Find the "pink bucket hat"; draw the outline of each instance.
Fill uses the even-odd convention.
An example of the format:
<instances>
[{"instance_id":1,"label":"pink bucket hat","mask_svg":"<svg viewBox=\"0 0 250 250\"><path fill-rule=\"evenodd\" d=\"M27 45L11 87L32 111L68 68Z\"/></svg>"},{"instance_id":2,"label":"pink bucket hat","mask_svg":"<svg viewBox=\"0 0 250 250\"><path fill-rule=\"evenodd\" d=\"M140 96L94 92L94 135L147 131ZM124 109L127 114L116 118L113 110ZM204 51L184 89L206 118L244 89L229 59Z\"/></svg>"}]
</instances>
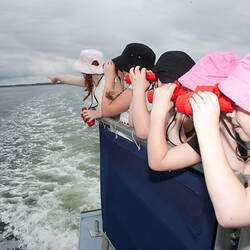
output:
<instances>
[{"instance_id":1,"label":"pink bucket hat","mask_svg":"<svg viewBox=\"0 0 250 250\"><path fill-rule=\"evenodd\" d=\"M239 63L241 59L238 55L232 53L226 52L213 52L208 54L202 58L186 73L177 80L185 87L189 89L194 90L199 85L212 86L223 81L229 76Z\"/></svg>"},{"instance_id":2,"label":"pink bucket hat","mask_svg":"<svg viewBox=\"0 0 250 250\"><path fill-rule=\"evenodd\" d=\"M104 64L104 57L103 53L95 49L86 49L88 50L83 50L80 52L80 56L79 58L74 64L75 69L80 72L87 74L103 74L103 69L102 65ZM96 61L100 64L98 66L91 64L95 61Z\"/></svg>"},{"instance_id":3,"label":"pink bucket hat","mask_svg":"<svg viewBox=\"0 0 250 250\"><path fill-rule=\"evenodd\" d=\"M248 53L240 62L238 66L236 68L231 74L228 78L219 84L219 88L223 94L230 98L237 105L243 109L249 112L250 112L250 53Z\"/></svg>"}]
</instances>

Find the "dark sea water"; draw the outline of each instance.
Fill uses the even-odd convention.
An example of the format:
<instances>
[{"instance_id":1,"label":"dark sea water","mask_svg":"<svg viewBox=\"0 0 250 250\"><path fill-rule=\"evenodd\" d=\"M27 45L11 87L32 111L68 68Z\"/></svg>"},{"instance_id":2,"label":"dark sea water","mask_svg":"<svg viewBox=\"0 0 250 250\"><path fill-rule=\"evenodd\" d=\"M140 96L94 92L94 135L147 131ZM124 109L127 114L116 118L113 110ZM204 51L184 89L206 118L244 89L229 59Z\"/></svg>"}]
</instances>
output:
<instances>
[{"instance_id":1,"label":"dark sea water","mask_svg":"<svg viewBox=\"0 0 250 250\"><path fill-rule=\"evenodd\" d=\"M83 92L79 87L63 85L56 86L45 86L23 87L0 88L0 215L0 220L7 224L1 237L6 237L12 234L19 239L19 244L23 249L34 250L67 250L77 249L80 211L100 208L99 177L99 138L97 125L90 128L83 122L80 116ZM6 246L0 239L0 249L5 250Z\"/></svg>"}]
</instances>

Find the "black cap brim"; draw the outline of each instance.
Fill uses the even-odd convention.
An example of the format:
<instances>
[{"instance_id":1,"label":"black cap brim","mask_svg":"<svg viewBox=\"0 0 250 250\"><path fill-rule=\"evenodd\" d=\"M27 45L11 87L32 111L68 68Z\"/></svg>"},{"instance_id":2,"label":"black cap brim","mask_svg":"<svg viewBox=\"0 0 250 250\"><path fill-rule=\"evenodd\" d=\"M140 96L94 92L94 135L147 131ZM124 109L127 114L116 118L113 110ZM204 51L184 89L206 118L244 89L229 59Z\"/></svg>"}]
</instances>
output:
<instances>
[{"instance_id":1,"label":"black cap brim","mask_svg":"<svg viewBox=\"0 0 250 250\"><path fill-rule=\"evenodd\" d=\"M120 55L122 56L119 56L115 58L112 59L112 60L117 67L121 70L123 70L129 72L130 69L128 68L127 63L124 58L124 56Z\"/></svg>"}]
</instances>

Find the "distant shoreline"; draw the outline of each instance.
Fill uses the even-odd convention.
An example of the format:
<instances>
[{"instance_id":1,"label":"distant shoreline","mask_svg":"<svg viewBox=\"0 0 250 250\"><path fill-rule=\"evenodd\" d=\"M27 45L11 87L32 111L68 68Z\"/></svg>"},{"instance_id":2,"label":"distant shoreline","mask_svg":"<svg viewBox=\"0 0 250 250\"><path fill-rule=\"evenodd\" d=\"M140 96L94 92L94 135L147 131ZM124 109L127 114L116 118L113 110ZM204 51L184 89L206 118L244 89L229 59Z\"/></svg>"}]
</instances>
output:
<instances>
[{"instance_id":1,"label":"distant shoreline","mask_svg":"<svg viewBox=\"0 0 250 250\"><path fill-rule=\"evenodd\" d=\"M21 87L34 86L39 86L48 85L52 85L51 82L47 82L43 83L35 83L19 84L14 84L4 85L0 85L0 88L17 87ZM65 84L61 82L60 82L55 85L61 84Z\"/></svg>"}]
</instances>

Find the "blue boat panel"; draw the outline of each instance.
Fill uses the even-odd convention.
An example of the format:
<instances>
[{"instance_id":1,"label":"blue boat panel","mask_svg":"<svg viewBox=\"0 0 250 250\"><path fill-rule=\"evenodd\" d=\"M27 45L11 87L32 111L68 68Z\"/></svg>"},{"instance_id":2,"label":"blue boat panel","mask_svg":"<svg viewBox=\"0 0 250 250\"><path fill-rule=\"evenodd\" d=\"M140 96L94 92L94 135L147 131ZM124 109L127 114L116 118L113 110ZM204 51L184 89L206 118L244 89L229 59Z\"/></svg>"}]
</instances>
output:
<instances>
[{"instance_id":1,"label":"blue boat panel","mask_svg":"<svg viewBox=\"0 0 250 250\"><path fill-rule=\"evenodd\" d=\"M209 250L213 249L214 240L217 224L213 208L208 194L203 176L197 172L187 169L168 172L157 172L150 169L147 163L147 153L143 147L139 152L135 144L121 137L116 138L115 134L106 129L100 123L100 146L101 168L101 191L103 226L104 230L113 244L117 249L126 250L140 249L147 250L157 249L158 250L168 249L185 250Z\"/></svg>"}]
</instances>

